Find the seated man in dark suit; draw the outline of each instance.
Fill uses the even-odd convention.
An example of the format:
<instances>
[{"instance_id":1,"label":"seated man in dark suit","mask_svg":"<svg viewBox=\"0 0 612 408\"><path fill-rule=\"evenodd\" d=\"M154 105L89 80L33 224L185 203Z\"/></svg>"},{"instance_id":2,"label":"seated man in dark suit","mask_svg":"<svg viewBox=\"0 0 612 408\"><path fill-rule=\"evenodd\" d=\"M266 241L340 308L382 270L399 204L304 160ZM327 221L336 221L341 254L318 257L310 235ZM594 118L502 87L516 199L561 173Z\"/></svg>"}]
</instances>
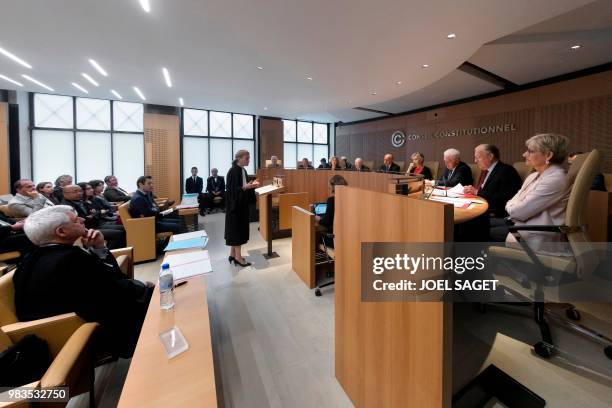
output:
<instances>
[{"instance_id":1,"label":"seated man in dark suit","mask_svg":"<svg viewBox=\"0 0 612 408\"><path fill-rule=\"evenodd\" d=\"M112 202L118 202L122 203L130 200L132 194L122 189L118 186L118 182L117 178L113 175L109 175L104 178L106 184L106 188L104 191L104 196L107 201Z\"/></svg>"},{"instance_id":2,"label":"seated man in dark suit","mask_svg":"<svg viewBox=\"0 0 612 408\"><path fill-rule=\"evenodd\" d=\"M605 183L605 179L604 175L600 172L595 175L593 182L591 186L591 190L602 191L607 191L607 189ZM567 160L568 164L572 164L578 154L583 154L583 152L573 152L568 155L568 156Z\"/></svg>"},{"instance_id":3,"label":"seated man in dark suit","mask_svg":"<svg viewBox=\"0 0 612 408\"><path fill-rule=\"evenodd\" d=\"M387 173L399 173L400 171L400 166L393 162L393 155L389 153L385 155L383 161L383 165L381 165L378 171L378 172Z\"/></svg>"},{"instance_id":4,"label":"seated man in dark suit","mask_svg":"<svg viewBox=\"0 0 612 408\"><path fill-rule=\"evenodd\" d=\"M363 160L360 158L356 158L354 163L354 167L351 169L354 171L365 172L369 172L370 170L371 169L367 166L363 164Z\"/></svg>"},{"instance_id":5,"label":"seated man in dark suit","mask_svg":"<svg viewBox=\"0 0 612 408\"><path fill-rule=\"evenodd\" d=\"M39 247L27 255L13 277L16 313L20 321L28 321L73 312L84 320L100 322L101 345L120 357L129 358L133 353L153 290L153 283L127 279L104 244L105 236L99 231L86 229L83 221L70 206L58 205L41 210L26 219L24 230L31 241ZM74 245L77 238L81 238L83 248Z\"/></svg>"},{"instance_id":6,"label":"seated man in dark suit","mask_svg":"<svg viewBox=\"0 0 612 408\"><path fill-rule=\"evenodd\" d=\"M451 148L446 150L444 153L444 161L446 168L441 177L436 184L440 186L453 187L458 184L462 184L462 186L471 185L473 184L473 179L471 170L468 165L461 161L460 152L456 149Z\"/></svg>"},{"instance_id":7,"label":"seated man in dark suit","mask_svg":"<svg viewBox=\"0 0 612 408\"><path fill-rule=\"evenodd\" d=\"M501 219L507 216L505 209L506 203L521 189L522 181L520 176L514 167L499 160L500 153L496 146L488 144L481 144L475 148L475 161L481 171L479 179L475 185L464 186L464 193L479 196L487 200L489 207L488 212L459 226L460 240L481 242L489 241L489 233L491 218Z\"/></svg>"},{"instance_id":8,"label":"seated man in dark suit","mask_svg":"<svg viewBox=\"0 0 612 408\"><path fill-rule=\"evenodd\" d=\"M198 194L198 198L200 213L201 216L205 216L205 211L208 206L207 196L203 193L203 180L201 177L197 176L198 172L198 168L194 166L191 169L191 177L187 178L185 184L185 192L188 194Z\"/></svg>"},{"instance_id":9,"label":"seated man in dark suit","mask_svg":"<svg viewBox=\"0 0 612 408\"><path fill-rule=\"evenodd\" d=\"M335 186L340 185L349 185L346 181L341 175L335 175L330 178L329 184L330 184L331 195L327 198L326 205L326 211L324 215L320 216L316 216L316 220L319 225L325 227L327 233L333 234L333 228L335 212ZM324 237L325 245L329 247L334 248L334 243L332 239L326 235Z\"/></svg>"},{"instance_id":10,"label":"seated man in dark suit","mask_svg":"<svg viewBox=\"0 0 612 408\"><path fill-rule=\"evenodd\" d=\"M208 197L209 209L212 209L212 206L216 206L225 212L225 182L223 176L218 176L218 169L212 167L211 172L211 176L207 179L207 183L206 192Z\"/></svg>"},{"instance_id":11,"label":"seated man in dark suit","mask_svg":"<svg viewBox=\"0 0 612 408\"><path fill-rule=\"evenodd\" d=\"M18 251L23 255L28 252L32 251L35 247L23 232L24 220L19 221L6 217L0 213L0 253Z\"/></svg>"},{"instance_id":12,"label":"seated man in dark suit","mask_svg":"<svg viewBox=\"0 0 612 408\"><path fill-rule=\"evenodd\" d=\"M137 181L137 190L133 195L130 201L130 213L134 218L145 217L156 217L156 232L171 232L175 234L180 233L180 220L168 217L161 214L158 206L152 196L153 186L152 176L140 176Z\"/></svg>"},{"instance_id":13,"label":"seated man in dark suit","mask_svg":"<svg viewBox=\"0 0 612 408\"><path fill-rule=\"evenodd\" d=\"M298 169L314 169L314 168L310 163L308 159L309 158L303 158L300 163L298 167Z\"/></svg>"},{"instance_id":14,"label":"seated man in dark suit","mask_svg":"<svg viewBox=\"0 0 612 408\"><path fill-rule=\"evenodd\" d=\"M324 158L322 158L321 157L319 167L318 165L317 169L329 169L330 167L329 163L326 162L328 161Z\"/></svg>"},{"instance_id":15,"label":"seated man in dark suit","mask_svg":"<svg viewBox=\"0 0 612 408\"><path fill-rule=\"evenodd\" d=\"M63 188L63 194L64 198L61 204L70 206L75 210L78 216L84 219L85 226L88 228L97 229L101 231L107 240L109 248L114 249L125 247L126 243L126 234L123 225L119 225L116 221L107 221L101 218L101 214L89 211L86 205L83 201L83 189L78 185L68 185Z\"/></svg>"}]
</instances>

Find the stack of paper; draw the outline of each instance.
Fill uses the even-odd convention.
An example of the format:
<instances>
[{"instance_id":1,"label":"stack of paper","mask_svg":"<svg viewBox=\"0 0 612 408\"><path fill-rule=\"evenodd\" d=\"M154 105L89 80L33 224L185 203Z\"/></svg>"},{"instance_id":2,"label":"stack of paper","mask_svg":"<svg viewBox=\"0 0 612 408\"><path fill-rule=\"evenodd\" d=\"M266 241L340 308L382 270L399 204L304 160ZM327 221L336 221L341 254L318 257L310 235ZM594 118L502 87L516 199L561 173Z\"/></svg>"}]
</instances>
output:
<instances>
[{"instance_id":1,"label":"stack of paper","mask_svg":"<svg viewBox=\"0 0 612 408\"><path fill-rule=\"evenodd\" d=\"M206 249L201 251L196 251L187 253L167 255L164 259L164 262L169 264L174 276L174 280L178 281L190 278L196 276L212 272L212 268L208 251Z\"/></svg>"},{"instance_id":2,"label":"stack of paper","mask_svg":"<svg viewBox=\"0 0 612 408\"><path fill-rule=\"evenodd\" d=\"M207 235L206 231L204 230L197 230L199 231L195 231L187 233L177 234L172 236L171 241L175 242L177 241L193 239L193 238L206 237Z\"/></svg>"},{"instance_id":3,"label":"stack of paper","mask_svg":"<svg viewBox=\"0 0 612 408\"><path fill-rule=\"evenodd\" d=\"M163 251L170 251L184 249L192 249L194 248L199 249L203 249L207 244L208 240L208 236L202 236L189 239L175 240L169 243Z\"/></svg>"},{"instance_id":4,"label":"stack of paper","mask_svg":"<svg viewBox=\"0 0 612 408\"><path fill-rule=\"evenodd\" d=\"M431 197L430 200L446 203L453 204L455 208L462 208L466 209L470 207L472 201L468 199L457 198L451 197L441 197L437 196L435 197Z\"/></svg>"}]
</instances>

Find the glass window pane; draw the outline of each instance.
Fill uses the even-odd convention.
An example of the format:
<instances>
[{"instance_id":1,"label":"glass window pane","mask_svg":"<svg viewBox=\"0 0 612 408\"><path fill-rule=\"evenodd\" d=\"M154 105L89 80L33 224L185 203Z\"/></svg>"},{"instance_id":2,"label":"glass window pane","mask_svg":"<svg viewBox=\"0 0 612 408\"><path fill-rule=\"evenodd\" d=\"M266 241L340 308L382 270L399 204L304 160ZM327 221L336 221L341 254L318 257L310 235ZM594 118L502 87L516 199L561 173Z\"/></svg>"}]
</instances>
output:
<instances>
[{"instance_id":1,"label":"glass window pane","mask_svg":"<svg viewBox=\"0 0 612 408\"><path fill-rule=\"evenodd\" d=\"M208 112L204 110L183 109L183 121L184 133L185 135L202 136L208 136Z\"/></svg>"},{"instance_id":2,"label":"glass window pane","mask_svg":"<svg viewBox=\"0 0 612 408\"><path fill-rule=\"evenodd\" d=\"M284 143L283 168L296 168L297 162L297 148L295 143Z\"/></svg>"},{"instance_id":3,"label":"glass window pane","mask_svg":"<svg viewBox=\"0 0 612 408\"><path fill-rule=\"evenodd\" d=\"M297 127L297 141L300 142L312 143L313 129L312 123L304 122L298 122Z\"/></svg>"},{"instance_id":4,"label":"glass window pane","mask_svg":"<svg viewBox=\"0 0 612 408\"><path fill-rule=\"evenodd\" d=\"M143 132L143 105L138 103L124 102L117 101L113 103L113 122L114 130L118 131L135 132Z\"/></svg>"},{"instance_id":5,"label":"glass window pane","mask_svg":"<svg viewBox=\"0 0 612 408\"><path fill-rule=\"evenodd\" d=\"M68 128L72 129L74 127L73 116L73 98L68 96L40 94L34 94L34 107L35 125L36 127L59 128Z\"/></svg>"},{"instance_id":6,"label":"glass window pane","mask_svg":"<svg viewBox=\"0 0 612 408\"><path fill-rule=\"evenodd\" d=\"M76 173L78 182L86 182L95 179L102 179L106 176L112 173L112 166L111 159L112 155L111 148L111 137L110 133L91 132L78 132L76 135Z\"/></svg>"},{"instance_id":7,"label":"glass window pane","mask_svg":"<svg viewBox=\"0 0 612 408\"><path fill-rule=\"evenodd\" d=\"M255 162L254 145L254 141L244 140L237 140L237 139L233 141L233 149L234 155L238 151L242 149L248 150L250 153L250 162L246 169L248 174L255 174Z\"/></svg>"},{"instance_id":8,"label":"glass window pane","mask_svg":"<svg viewBox=\"0 0 612 408\"><path fill-rule=\"evenodd\" d=\"M218 137L231 137L231 114L222 112L216 112L210 111L210 135ZM219 170L221 175L220 168Z\"/></svg>"},{"instance_id":9,"label":"glass window pane","mask_svg":"<svg viewBox=\"0 0 612 408\"><path fill-rule=\"evenodd\" d=\"M233 130L235 138L249 139L253 139L253 135L254 125L253 116L251 115L233 114Z\"/></svg>"},{"instance_id":10,"label":"glass window pane","mask_svg":"<svg viewBox=\"0 0 612 408\"><path fill-rule=\"evenodd\" d=\"M289 142L295 142L296 140L296 123L295 121L283 120L284 137L284 141Z\"/></svg>"},{"instance_id":11,"label":"glass window pane","mask_svg":"<svg viewBox=\"0 0 612 408\"><path fill-rule=\"evenodd\" d=\"M328 146L326 145L314 145L313 160L313 165L316 169L320 163L321 158L325 158L327 161L329 157Z\"/></svg>"},{"instance_id":12,"label":"glass window pane","mask_svg":"<svg viewBox=\"0 0 612 408\"><path fill-rule=\"evenodd\" d=\"M110 101L97 99L85 98L76 98L77 126L78 129L96 130L110 130Z\"/></svg>"},{"instance_id":13,"label":"glass window pane","mask_svg":"<svg viewBox=\"0 0 612 408\"><path fill-rule=\"evenodd\" d=\"M313 159L313 145L309 144L298 144L297 151L297 160L299 161L303 159L304 158L308 158L309 161L312 165Z\"/></svg>"},{"instance_id":14,"label":"glass window pane","mask_svg":"<svg viewBox=\"0 0 612 408\"><path fill-rule=\"evenodd\" d=\"M113 174L117 177L119 186L130 193L136 190L136 179L144 174L144 138L142 134L120 134L113 134Z\"/></svg>"},{"instance_id":15,"label":"glass window pane","mask_svg":"<svg viewBox=\"0 0 612 408\"><path fill-rule=\"evenodd\" d=\"M328 125L324 124L320 124L316 123L315 125L314 123L314 143L322 143L327 144L328 142Z\"/></svg>"},{"instance_id":16,"label":"glass window pane","mask_svg":"<svg viewBox=\"0 0 612 408\"><path fill-rule=\"evenodd\" d=\"M199 176L203 178L205 182L209 174L208 157L208 138L203 138L185 137L183 140L183 182L189 177L191 176L191 168L195 166L198 170ZM204 190L206 187L204 184Z\"/></svg>"},{"instance_id":17,"label":"glass window pane","mask_svg":"<svg viewBox=\"0 0 612 408\"><path fill-rule=\"evenodd\" d=\"M44 181L54 182L57 177L63 174L68 174L74 177L74 135L72 131L32 130L32 149L33 181L36 183Z\"/></svg>"},{"instance_id":18,"label":"glass window pane","mask_svg":"<svg viewBox=\"0 0 612 408\"><path fill-rule=\"evenodd\" d=\"M210 139L210 168L218 168L218 174L226 178L226 175L231 166L231 163L233 159L232 144L232 140L214 139Z\"/></svg>"}]
</instances>

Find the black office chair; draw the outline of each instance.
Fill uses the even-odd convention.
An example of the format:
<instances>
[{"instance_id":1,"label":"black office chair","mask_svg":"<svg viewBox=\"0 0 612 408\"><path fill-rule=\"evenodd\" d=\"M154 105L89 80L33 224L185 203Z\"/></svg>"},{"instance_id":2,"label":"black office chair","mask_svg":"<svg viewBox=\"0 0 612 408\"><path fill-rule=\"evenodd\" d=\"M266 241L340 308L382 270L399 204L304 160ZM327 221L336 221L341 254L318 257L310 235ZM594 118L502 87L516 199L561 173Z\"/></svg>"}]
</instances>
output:
<instances>
[{"instance_id":1,"label":"black office chair","mask_svg":"<svg viewBox=\"0 0 612 408\"><path fill-rule=\"evenodd\" d=\"M321 289L328 286L334 285L334 255L335 257L334 248L327 245L326 239L333 240L335 234L327 233L320 234L321 242L315 252L315 268L320 265L328 265L327 276L328 280L322 284L317 285L315 289L315 296L322 296Z\"/></svg>"}]
</instances>

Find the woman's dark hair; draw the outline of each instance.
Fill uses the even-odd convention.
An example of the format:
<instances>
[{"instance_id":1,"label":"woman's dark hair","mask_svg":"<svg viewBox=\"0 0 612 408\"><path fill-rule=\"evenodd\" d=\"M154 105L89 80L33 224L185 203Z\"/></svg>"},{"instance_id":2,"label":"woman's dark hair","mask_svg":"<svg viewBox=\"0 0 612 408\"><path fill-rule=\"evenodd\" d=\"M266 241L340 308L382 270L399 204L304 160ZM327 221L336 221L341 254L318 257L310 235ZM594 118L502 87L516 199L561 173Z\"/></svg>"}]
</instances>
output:
<instances>
[{"instance_id":1,"label":"woman's dark hair","mask_svg":"<svg viewBox=\"0 0 612 408\"><path fill-rule=\"evenodd\" d=\"M81 188L83 192L83 200L87 199L86 190L87 186L92 186L87 182L81 182L76 184L81 187Z\"/></svg>"},{"instance_id":2,"label":"woman's dark hair","mask_svg":"<svg viewBox=\"0 0 612 408\"><path fill-rule=\"evenodd\" d=\"M340 185L348 185L347 181L340 175L335 175L331 177L329 181L332 193L335 193L335 186Z\"/></svg>"},{"instance_id":3,"label":"woman's dark hair","mask_svg":"<svg viewBox=\"0 0 612 408\"><path fill-rule=\"evenodd\" d=\"M53 187L53 183L52 182L44 181L46 182L41 182L37 184L36 189L37 192L42 193L42 189L46 186L44 185L51 184Z\"/></svg>"},{"instance_id":4,"label":"woman's dark hair","mask_svg":"<svg viewBox=\"0 0 612 408\"><path fill-rule=\"evenodd\" d=\"M91 180L89 183L94 190L99 186L102 185L103 187L104 183L102 180L97 180L97 179L95 180Z\"/></svg>"}]
</instances>

